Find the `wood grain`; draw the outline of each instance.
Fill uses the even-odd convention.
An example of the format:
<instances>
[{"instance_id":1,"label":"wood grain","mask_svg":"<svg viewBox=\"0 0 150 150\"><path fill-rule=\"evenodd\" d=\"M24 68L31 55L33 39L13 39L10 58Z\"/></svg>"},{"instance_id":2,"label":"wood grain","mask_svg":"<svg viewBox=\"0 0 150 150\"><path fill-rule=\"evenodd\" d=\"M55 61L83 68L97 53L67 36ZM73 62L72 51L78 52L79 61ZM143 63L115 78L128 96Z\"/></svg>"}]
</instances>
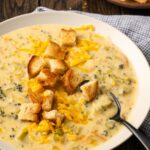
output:
<instances>
[{"instance_id":1,"label":"wood grain","mask_svg":"<svg viewBox=\"0 0 150 150\"><path fill-rule=\"evenodd\" d=\"M2 7L2 11L1 14L3 19L6 19L19 15L33 11L38 5L38 0L0 0L0 6Z\"/></svg>"},{"instance_id":2,"label":"wood grain","mask_svg":"<svg viewBox=\"0 0 150 150\"><path fill-rule=\"evenodd\" d=\"M70 9L75 10L73 9L77 10L80 10L90 12L105 14L119 14L121 12L120 8L114 5L109 4L111 3L106 2L106 0L40 0L40 5L43 6L47 6L49 8L59 10L67 10L65 9L70 10Z\"/></svg>"},{"instance_id":3,"label":"wood grain","mask_svg":"<svg viewBox=\"0 0 150 150\"><path fill-rule=\"evenodd\" d=\"M82 2L82 0L39 0L39 3L41 6L45 6L52 9L59 10L71 10L72 9L81 10Z\"/></svg>"},{"instance_id":4,"label":"wood grain","mask_svg":"<svg viewBox=\"0 0 150 150\"><path fill-rule=\"evenodd\" d=\"M109 3L105 0L87 0L88 10L88 12L91 12L104 14L109 15L116 14L120 14L121 10L120 11L120 7L113 5Z\"/></svg>"},{"instance_id":5,"label":"wood grain","mask_svg":"<svg viewBox=\"0 0 150 150\"><path fill-rule=\"evenodd\" d=\"M1 1L0 3L0 22L4 20L2 13L3 11L3 6L1 5Z\"/></svg>"}]
</instances>

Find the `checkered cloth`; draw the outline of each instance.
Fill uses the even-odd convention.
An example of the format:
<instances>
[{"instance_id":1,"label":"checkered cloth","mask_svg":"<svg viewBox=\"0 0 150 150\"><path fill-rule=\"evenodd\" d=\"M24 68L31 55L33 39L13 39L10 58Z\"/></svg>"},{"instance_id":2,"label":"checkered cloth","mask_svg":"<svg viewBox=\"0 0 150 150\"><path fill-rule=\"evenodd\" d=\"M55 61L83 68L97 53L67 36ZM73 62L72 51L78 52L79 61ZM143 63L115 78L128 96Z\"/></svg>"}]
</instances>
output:
<instances>
[{"instance_id":1,"label":"checkered cloth","mask_svg":"<svg viewBox=\"0 0 150 150\"><path fill-rule=\"evenodd\" d=\"M128 36L132 41L136 43L136 44L141 50L147 59L150 65L150 17L140 16L121 15L117 15L109 16L97 14L81 12L80 11L76 11L74 12L90 16L102 21L106 22L111 25L113 26ZM147 135L150 136L150 111L147 117L142 125L140 129ZM50 9L43 7L39 7L34 11L36 12L45 11L49 11Z\"/></svg>"}]
</instances>

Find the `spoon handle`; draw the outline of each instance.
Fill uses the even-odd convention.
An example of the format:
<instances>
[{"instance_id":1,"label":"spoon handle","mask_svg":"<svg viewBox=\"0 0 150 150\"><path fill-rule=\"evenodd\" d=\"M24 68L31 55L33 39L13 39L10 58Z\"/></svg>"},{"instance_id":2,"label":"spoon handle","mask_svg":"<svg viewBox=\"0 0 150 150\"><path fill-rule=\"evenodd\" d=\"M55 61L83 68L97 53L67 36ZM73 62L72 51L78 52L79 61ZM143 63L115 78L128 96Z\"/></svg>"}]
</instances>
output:
<instances>
[{"instance_id":1,"label":"spoon handle","mask_svg":"<svg viewBox=\"0 0 150 150\"><path fill-rule=\"evenodd\" d=\"M140 131L134 127L129 123L126 121L122 119L118 122L120 122L126 126L137 138L143 145L146 149L146 150L150 150L150 138L149 138L146 136Z\"/></svg>"}]
</instances>

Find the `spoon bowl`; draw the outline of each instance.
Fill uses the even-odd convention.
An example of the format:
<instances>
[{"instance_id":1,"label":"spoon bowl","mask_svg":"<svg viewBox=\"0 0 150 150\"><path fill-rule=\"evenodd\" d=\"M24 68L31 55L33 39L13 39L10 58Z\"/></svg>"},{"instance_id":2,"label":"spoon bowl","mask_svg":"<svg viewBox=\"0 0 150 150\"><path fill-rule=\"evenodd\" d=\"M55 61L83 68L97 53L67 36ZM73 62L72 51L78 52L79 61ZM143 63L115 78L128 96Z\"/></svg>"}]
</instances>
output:
<instances>
[{"instance_id":1,"label":"spoon bowl","mask_svg":"<svg viewBox=\"0 0 150 150\"><path fill-rule=\"evenodd\" d=\"M146 150L150 150L150 139L147 137L140 131L134 127L128 122L126 121L122 118L121 117L121 106L118 99L114 94L110 92L110 94L116 106L117 110L116 114L114 116L110 117L110 120L114 120L121 123L129 129L143 145L146 149Z\"/></svg>"}]
</instances>

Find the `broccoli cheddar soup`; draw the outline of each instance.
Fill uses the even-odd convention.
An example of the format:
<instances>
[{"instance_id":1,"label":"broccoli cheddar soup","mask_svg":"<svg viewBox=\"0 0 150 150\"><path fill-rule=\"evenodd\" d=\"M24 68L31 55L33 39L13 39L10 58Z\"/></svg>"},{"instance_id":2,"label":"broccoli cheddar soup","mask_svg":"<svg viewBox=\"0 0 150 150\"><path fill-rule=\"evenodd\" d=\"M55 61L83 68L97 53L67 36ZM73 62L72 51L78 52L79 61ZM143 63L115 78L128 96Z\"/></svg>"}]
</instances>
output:
<instances>
[{"instance_id":1,"label":"broccoli cheddar soup","mask_svg":"<svg viewBox=\"0 0 150 150\"><path fill-rule=\"evenodd\" d=\"M71 27L59 25L36 25L17 30L0 37L0 140L9 144L19 150L80 150L89 150L102 144L118 133L121 127L119 123L108 119L116 113L116 108L110 95L110 91L118 97L122 107L122 116L126 120L135 103L137 84L137 80L132 66L124 54L112 43L110 39L96 33L93 25L89 25L78 27Z\"/></svg>"}]
</instances>

